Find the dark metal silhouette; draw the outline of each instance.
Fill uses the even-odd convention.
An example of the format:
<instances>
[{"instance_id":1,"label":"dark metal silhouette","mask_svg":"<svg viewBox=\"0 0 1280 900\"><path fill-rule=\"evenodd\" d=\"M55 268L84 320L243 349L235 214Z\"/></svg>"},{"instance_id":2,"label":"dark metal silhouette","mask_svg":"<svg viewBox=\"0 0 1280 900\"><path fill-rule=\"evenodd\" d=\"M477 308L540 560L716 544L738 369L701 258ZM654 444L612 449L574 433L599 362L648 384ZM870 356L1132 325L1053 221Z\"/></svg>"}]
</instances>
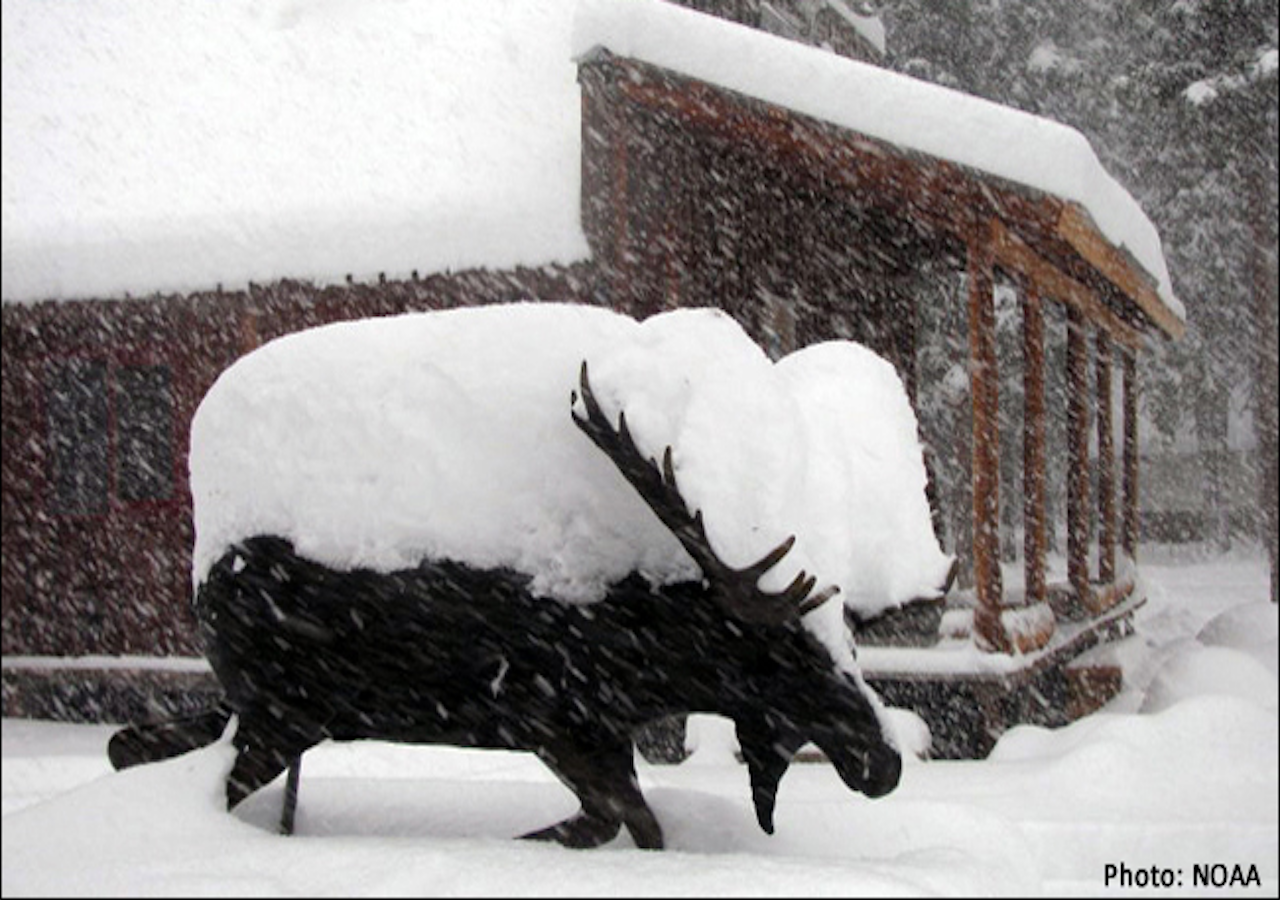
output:
<instances>
[{"instance_id":1,"label":"dark metal silhouette","mask_svg":"<svg viewBox=\"0 0 1280 900\"><path fill-rule=\"evenodd\" d=\"M255 536L233 546L215 563L196 593L195 608L208 658L226 693L225 703L204 713L156 725L131 726L113 735L108 752L116 769L165 758L216 741L233 713L238 718L233 742L239 754L226 782L229 809L291 767L281 830L291 831L301 754L321 741L362 739L533 751L580 799L576 816L525 836L588 848L611 840L624 824L638 847L661 848L662 832L635 779L633 733L641 726L672 714L712 711L733 719L749 774L758 823L771 834L777 787L798 748L811 740L824 752L848 786L875 798L898 784L901 762L859 680L838 669L827 650L802 626L800 615L834 595L834 588L812 594L816 579L802 573L781 593L763 592L756 582L791 549L791 538L745 570L724 565L707 540L700 513L690 515L680 495L669 450L661 467L639 454L623 419L612 428L591 392L584 362L580 388L587 416L573 415L578 425L611 459L701 567L704 579L655 587L635 573L614 584L597 604L574 605L532 596L529 576L507 569L478 569L452 560L427 560L415 568L384 573L363 569L341 572L304 558L280 536Z\"/></svg>"}]
</instances>

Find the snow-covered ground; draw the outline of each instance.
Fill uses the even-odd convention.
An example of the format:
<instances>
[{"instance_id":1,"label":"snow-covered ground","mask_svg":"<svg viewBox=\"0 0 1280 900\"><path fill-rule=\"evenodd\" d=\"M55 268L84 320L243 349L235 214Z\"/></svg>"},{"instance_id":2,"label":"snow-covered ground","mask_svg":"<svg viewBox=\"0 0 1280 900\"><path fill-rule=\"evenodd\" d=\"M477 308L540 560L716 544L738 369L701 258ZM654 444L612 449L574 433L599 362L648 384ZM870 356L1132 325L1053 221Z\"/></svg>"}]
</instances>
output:
<instances>
[{"instance_id":1,"label":"snow-covered ground","mask_svg":"<svg viewBox=\"0 0 1280 900\"><path fill-rule=\"evenodd\" d=\"M104 751L112 727L3 721L3 895L56 894L456 895L460 894L637 895L1131 894L1276 896L1278 881L1277 611L1267 597L1267 567L1255 556L1187 562L1146 552L1142 572L1151 600L1137 615L1137 631L1116 653L1126 667L1126 690L1102 712L1058 731L1023 726L1006 733L989 759L979 762L910 761L897 791L875 802L849 792L825 764L796 764L781 783L775 836L764 835L755 824L745 768L733 761L731 729L719 719L696 719L690 732L697 752L682 766L639 765L641 782L667 834L667 852L637 851L625 833L600 851L575 851L510 839L573 812L575 800L533 757L520 754L370 744L320 746L305 758L296 836L274 834L283 785L278 781L228 816L219 801L232 750L224 742L165 763L113 774ZM1170 886L1138 889L1154 877Z\"/></svg>"}]
</instances>

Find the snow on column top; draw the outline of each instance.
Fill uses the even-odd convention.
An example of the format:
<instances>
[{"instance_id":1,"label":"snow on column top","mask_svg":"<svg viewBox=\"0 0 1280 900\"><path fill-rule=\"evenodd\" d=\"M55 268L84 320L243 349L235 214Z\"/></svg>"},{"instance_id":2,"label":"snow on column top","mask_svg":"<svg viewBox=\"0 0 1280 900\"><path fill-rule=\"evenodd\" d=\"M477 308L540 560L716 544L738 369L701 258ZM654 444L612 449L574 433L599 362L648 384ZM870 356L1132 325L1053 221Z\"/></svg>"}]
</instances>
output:
<instances>
[{"instance_id":1,"label":"snow on column top","mask_svg":"<svg viewBox=\"0 0 1280 900\"><path fill-rule=\"evenodd\" d=\"M700 577L691 559L611 462L572 421L570 404L583 360L589 361L592 387L611 422L623 409L640 450L657 459L670 445L681 492L691 510L702 509L711 546L731 566L749 565L794 533L797 544L760 586L779 591L802 569L818 576L818 589L838 584L846 604L866 616L919 596L936 596L950 564L932 532L915 418L893 367L867 349L848 341L814 345L773 364L728 315L713 309L681 310L640 322L596 307L530 303L412 314L328 325L273 340L240 359L220 376L199 406L192 424L190 467L196 535L192 574L197 585L234 542L260 533L286 537L305 556L333 567L389 571L444 557L479 567L508 567L531 577L534 592L566 602L595 603L613 583L636 571L658 584ZM834 602L819 611L829 635L844 632Z\"/></svg>"}]
</instances>

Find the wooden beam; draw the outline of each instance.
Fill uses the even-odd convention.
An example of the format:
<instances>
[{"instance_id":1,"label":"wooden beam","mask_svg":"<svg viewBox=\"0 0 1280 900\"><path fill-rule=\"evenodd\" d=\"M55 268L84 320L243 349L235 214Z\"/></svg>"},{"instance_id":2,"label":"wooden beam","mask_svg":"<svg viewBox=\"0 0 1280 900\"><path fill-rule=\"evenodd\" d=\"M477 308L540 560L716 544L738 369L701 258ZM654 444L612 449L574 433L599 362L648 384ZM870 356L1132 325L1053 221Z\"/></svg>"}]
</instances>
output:
<instances>
[{"instance_id":1,"label":"wooden beam","mask_svg":"<svg viewBox=\"0 0 1280 900\"><path fill-rule=\"evenodd\" d=\"M993 280L993 261L990 243L985 234L972 238L967 248L969 360L972 407L973 550L975 586L978 601L974 616L974 638L980 649L1009 653L1013 648L1001 619L1001 575L999 565L999 469L998 376L995 341L995 322Z\"/></svg>"},{"instance_id":2,"label":"wooden beam","mask_svg":"<svg viewBox=\"0 0 1280 900\"><path fill-rule=\"evenodd\" d=\"M1041 256L999 220L991 220L996 263L1022 275L1027 282L1038 286L1043 295L1078 309L1086 319L1108 332L1117 343L1136 351L1142 348L1142 335L1099 300L1093 291L1065 273Z\"/></svg>"},{"instance_id":3,"label":"wooden beam","mask_svg":"<svg viewBox=\"0 0 1280 900\"><path fill-rule=\"evenodd\" d=\"M1138 392L1136 358L1132 352L1122 352L1123 431L1122 496L1123 511L1121 537L1121 547L1130 560L1136 560L1139 529L1139 467L1138 444Z\"/></svg>"},{"instance_id":4,"label":"wooden beam","mask_svg":"<svg viewBox=\"0 0 1280 900\"><path fill-rule=\"evenodd\" d=\"M1120 581L1115 581L1102 584L1095 590L1091 590L1085 600L1085 612L1088 617L1095 617L1101 615L1124 601L1133 593L1135 582L1132 578L1126 578Z\"/></svg>"},{"instance_id":5,"label":"wooden beam","mask_svg":"<svg viewBox=\"0 0 1280 900\"><path fill-rule=\"evenodd\" d=\"M1116 247L1099 232L1088 213L1077 202L1064 203L1057 227L1058 234L1065 240L1087 261L1135 302L1142 311L1171 339L1181 339L1185 333L1185 323L1158 296L1153 278L1128 254Z\"/></svg>"},{"instance_id":6,"label":"wooden beam","mask_svg":"<svg viewBox=\"0 0 1280 900\"><path fill-rule=\"evenodd\" d=\"M1024 366L1023 478L1024 552L1027 605L1042 603L1046 600L1045 560L1046 544L1045 488L1046 476L1045 367L1044 324L1041 298L1034 284L1026 284L1022 291Z\"/></svg>"},{"instance_id":7,"label":"wooden beam","mask_svg":"<svg viewBox=\"0 0 1280 900\"><path fill-rule=\"evenodd\" d=\"M1083 603L1089 595L1088 549L1090 540L1089 477L1089 406L1087 394L1087 359L1088 353L1087 326L1083 313L1076 307L1070 305L1067 309L1068 328L1066 361L1067 375L1068 486L1067 507L1068 547L1068 578L1078 603Z\"/></svg>"},{"instance_id":8,"label":"wooden beam","mask_svg":"<svg viewBox=\"0 0 1280 900\"><path fill-rule=\"evenodd\" d=\"M1112 360L1113 354L1111 341L1105 330L1096 333L1095 384L1098 454L1097 492L1098 514L1098 580L1107 585L1114 580L1116 568L1116 532L1114 439L1112 405Z\"/></svg>"}]
</instances>

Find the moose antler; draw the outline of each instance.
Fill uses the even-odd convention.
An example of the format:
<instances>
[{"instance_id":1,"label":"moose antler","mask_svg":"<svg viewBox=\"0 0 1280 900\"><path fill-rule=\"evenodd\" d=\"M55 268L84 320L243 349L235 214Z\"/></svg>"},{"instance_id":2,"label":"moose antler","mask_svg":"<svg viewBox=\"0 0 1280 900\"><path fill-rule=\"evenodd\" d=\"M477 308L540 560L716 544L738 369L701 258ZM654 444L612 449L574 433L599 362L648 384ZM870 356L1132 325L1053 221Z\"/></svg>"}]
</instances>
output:
<instances>
[{"instance_id":1,"label":"moose antler","mask_svg":"<svg viewBox=\"0 0 1280 900\"><path fill-rule=\"evenodd\" d=\"M580 370L580 389L587 415L585 419L572 409L573 420L611 460L668 529L673 533L700 568L716 600L730 614L745 621L778 625L800 617L828 600L840 589L836 585L826 588L810 597L817 578L801 571L786 589L779 592L767 592L759 588L758 581L789 552L796 540L793 534L755 563L741 569L728 566L712 549L705 531L701 509L691 516L677 484L670 445L664 451L661 469L654 459L645 457L634 442L626 423L625 412L620 413L616 430L609 422L590 387L586 360Z\"/></svg>"}]
</instances>

